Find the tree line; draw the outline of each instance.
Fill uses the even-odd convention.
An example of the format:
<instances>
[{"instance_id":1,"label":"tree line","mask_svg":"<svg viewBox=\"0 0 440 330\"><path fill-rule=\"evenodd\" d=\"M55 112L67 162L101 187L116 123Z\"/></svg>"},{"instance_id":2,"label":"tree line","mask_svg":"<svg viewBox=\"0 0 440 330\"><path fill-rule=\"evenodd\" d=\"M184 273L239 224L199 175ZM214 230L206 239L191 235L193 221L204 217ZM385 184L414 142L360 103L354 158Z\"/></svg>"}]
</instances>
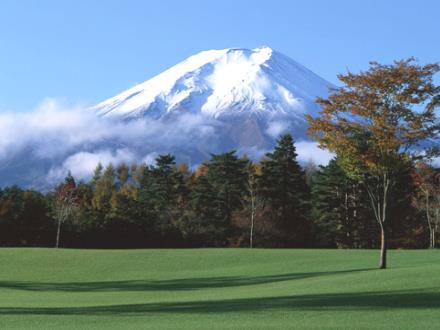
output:
<instances>
[{"instance_id":1,"label":"tree line","mask_svg":"<svg viewBox=\"0 0 440 330\"><path fill-rule=\"evenodd\" d=\"M373 221L374 215L368 201L368 194L362 184L348 177L334 158L327 166L317 166L310 162L303 167L298 164L293 138L286 134L278 140L276 147L257 164L245 157L240 157L233 151L214 155L192 172L186 164L176 164L174 157L168 154L158 156L154 165L139 164L97 167L90 182L78 182L70 175L52 191L46 194L11 186L0 190L0 245L5 246L52 246L86 248L199 247L274 247L375 248L379 247L378 224ZM434 245L437 238L432 233L439 226L440 198L439 170L425 164L403 170L393 190L395 196L388 207L391 225L389 229L390 248L422 248Z\"/></svg>"}]
</instances>

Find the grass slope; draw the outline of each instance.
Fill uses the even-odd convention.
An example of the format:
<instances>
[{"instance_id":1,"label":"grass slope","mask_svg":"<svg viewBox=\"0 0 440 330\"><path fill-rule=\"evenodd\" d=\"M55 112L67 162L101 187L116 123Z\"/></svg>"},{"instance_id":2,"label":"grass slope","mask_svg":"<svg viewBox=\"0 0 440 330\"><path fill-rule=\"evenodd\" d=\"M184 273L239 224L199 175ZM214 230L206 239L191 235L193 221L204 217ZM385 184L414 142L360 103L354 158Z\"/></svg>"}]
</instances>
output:
<instances>
[{"instance_id":1,"label":"grass slope","mask_svg":"<svg viewBox=\"0 0 440 330\"><path fill-rule=\"evenodd\" d=\"M400 329L437 328L440 323L440 251L390 251L390 270L376 270L378 251L354 250L275 250L217 249L183 250L104 250L0 249L0 329L154 329L278 329L285 328L360 329L367 328Z\"/></svg>"}]
</instances>

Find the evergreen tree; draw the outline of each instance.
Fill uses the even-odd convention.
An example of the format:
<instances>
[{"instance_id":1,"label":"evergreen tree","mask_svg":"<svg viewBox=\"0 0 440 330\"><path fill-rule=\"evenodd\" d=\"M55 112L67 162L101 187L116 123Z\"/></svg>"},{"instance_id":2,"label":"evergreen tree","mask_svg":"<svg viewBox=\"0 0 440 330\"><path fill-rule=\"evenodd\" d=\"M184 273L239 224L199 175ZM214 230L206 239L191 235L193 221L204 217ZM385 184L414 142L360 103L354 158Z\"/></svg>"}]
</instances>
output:
<instances>
[{"instance_id":1,"label":"evergreen tree","mask_svg":"<svg viewBox=\"0 0 440 330\"><path fill-rule=\"evenodd\" d=\"M232 219L232 213L236 210L240 209L242 205L242 199L245 193L246 193L247 175L246 167L248 162L247 160L240 159L235 155L235 151L225 153L216 155L212 155L209 165L207 176L208 181L209 181L216 193L216 208L220 217L224 220L226 224L230 224Z\"/></svg>"},{"instance_id":2,"label":"evergreen tree","mask_svg":"<svg viewBox=\"0 0 440 330\"><path fill-rule=\"evenodd\" d=\"M142 176L140 180L139 195L138 199L142 208L144 218L149 225L155 232L151 231L150 240L154 237L156 238L150 242L153 244L172 244L176 242L179 234L177 230L179 222L184 211L179 203L184 199L181 194L185 193L183 174L176 167L174 156L168 154L166 155L161 155L157 157L155 166L145 167Z\"/></svg>"},{"instance_id":3,"label":"evergreen tree","mask_svg":"<svg viewBox=\"0 0 440 330\"><path fill-rule=\"evenodd\" d=\"M196 246L209 246L218 245L224 238L226 229L218 219L215 206L217 197L213 187L210 183L206 175L202 175L197 178L190 195L190 201L191 209L181 226L181 230L184 237L191 242L191 245Z\"/></svg>"},{"instance_id":4,"label":"evergreen tree","mask_svg":"<svg viewBox=\"0 0 440 330\"><path fill-rule=\"evenodd\" d=\"M70 171L68 171L68 173L64 180L64 185L65 185L69 186L74 187L76 188L76 184L75 180Z\"/></svg>"},{"instance_id":5,"label":"evergreen tree","mask_svg":"<svg viewBox=\"0 0 440 330\"><path fill-rule=\"evenodd\" d=\"M355 182L347 177L345 173L338 164L337 160L333 159L327 166L321 166L319 171L314 174L312 178L312 198L315 242L318 246L325 247L347 247L352 248L367 247L372 248L369 244L373 224L368 219L372 216L368 206L365 202L368 197L360 184Z\"/></svg>"},{"instance_id":6,"label":"evergreen tree","mask_svg":"<svg viewBox=\"0 0 440 330\"><path fill-rule=\"evenodd\" d=\"M303 246L306 242L306 237L308 234L308 223L310 203L310 196L309 189L306 183L305 173L301 168L296 159L297 155L292 136L287 134L280 137L273 152L265 155L267 159L263 161L262 173L260 183L261 194L265 202L265 207L269 209L271 220L275 223L279 230L277 234L279 245L286 246Z\"/></svg>"},{"instance_id":7,"label":"evergreen tree","mask_svg":"<svg viewBox=\"0 0 440 330\"><path fill-rule=\"evenodd\" d=\"M235 151L231 151L222 154L212 155L211 159L207 166L206 174L198 176L192 195L192 204L195 214L198 232L204 234L210 244L223 246L226 245L232 231L232 221L233 213L242 208L244 196L247 192L246 184L247 180L246 168L248 161L239 158L235 155Z\"/></svg>"}]
</instances>

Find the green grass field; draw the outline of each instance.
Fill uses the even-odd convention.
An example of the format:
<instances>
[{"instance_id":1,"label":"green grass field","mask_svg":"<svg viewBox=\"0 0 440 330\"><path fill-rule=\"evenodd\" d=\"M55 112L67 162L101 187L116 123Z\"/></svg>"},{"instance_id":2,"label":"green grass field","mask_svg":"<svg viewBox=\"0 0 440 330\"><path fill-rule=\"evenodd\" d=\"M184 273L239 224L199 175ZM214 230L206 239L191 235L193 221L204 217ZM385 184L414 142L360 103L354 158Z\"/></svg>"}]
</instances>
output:
<instances>
[{"instance_id":1,"label":"green grass field","mask_svg":"<svg viewBox=\"0 0 440 330\"><path fill-rule=\"evenodd\" d=\"M440 327L440 251L390 251L388 270L376 270L378 252L363 250L273 250L253 249L135 250L92 250L8 249L0 249L0 329L241 329L341 329L345 328L356 329L378 328L389 329L432 329Z\"/></svg>"}]
</instances>

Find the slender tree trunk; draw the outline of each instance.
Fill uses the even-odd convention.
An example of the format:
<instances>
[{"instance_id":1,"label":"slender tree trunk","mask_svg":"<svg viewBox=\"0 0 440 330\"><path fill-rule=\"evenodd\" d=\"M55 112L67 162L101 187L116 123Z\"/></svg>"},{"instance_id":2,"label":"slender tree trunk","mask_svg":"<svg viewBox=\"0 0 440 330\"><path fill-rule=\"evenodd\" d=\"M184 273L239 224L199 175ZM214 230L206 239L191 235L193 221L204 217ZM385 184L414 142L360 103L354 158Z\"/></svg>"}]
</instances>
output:
<instances>
[{"instance_id":1,"label":"slender tree trunk","mask_svg":"<svg viewBox=\"0 0 440 330\"><path fill-rule=\"evenodd\" d=\"M57 230L56 239L55 248L58 248L59 246L60 238L61 226L64 221L69 209L68 210L68 206L64 205L59 205L59 209L57 215L58 222L57 225Z\"/></svg>"},{"instance_id":2,"label":"slender tree trunk","mask_svg":"<svg viewBox=\"0 0 440 330\"><path fill-rule=\"evenodd\" d=\"M257 206L256 194L255 189L255 185L254 178L252 173L252 169L249 170L248 183L248 190L250 198L250 231L249 242L249 246L252 250L254 243L253 245L254 235L254 224Z\"/></svg>"},{"instance_id":3,"label":"slender tree trunk","mask_svg":"<svg viewBox=\"0 0 440 330\"><path fill-rule=\"evenodd\" d=\"M345 225L347 242L346 243L347 245L352 246L352 244L350 234L351 229L349 223L349 215L348 198L348 194L346 191L345 193L344 209L345 213Z\"/></svg>"},{"instance_id":4,"label":"slender tree trunk","mask_svg":"<svg viewBox=\"0 0 440 330\"><path fill-rule=\"evenodd\" d=\"M253 239L254 223L254 211L252 208L251 215L251 219L250 236L250 248L253 248Z\"/></svg>"},{"instance_id":5,"label":"slender tree trunk","mask_svg":"<svg viewBox=\"0 0 440 330\"><path fill-rule=\"evenodd\" d=\"M437 247L436 246L436 236L437 230L439 227L439 222L440 210L437 206L435 216L435 223L433 225L433 235L432 233L433 239L433 248Z\"/></svg>"},{"instance_id":6,"label":"slender tree trunk","mask_svg":"<svg viewBox=\"0 0 440 330\"><path fill-rule=\"evenodd\" d=\"M433 232L434 233L433 229L433 225L431 220L430 211L429 197L429 193L426 189L425 194L425 202L426 216L428 224L429 232L429 240L430 240L429 244L429 248L434 248L434 242L433 238L434 238Z\"/></svg>"},{"instance_id":7,"label":"slender tree trunk","mask_svg":"<svg viewBox=\"0 0 440 330\"><path fill-rule=\"evenodd\" d=\"M435 236L436 232L435 228L433 228L431 234L431 248L433 248L434 250L435 246Z\"/></svg>"},{"instance_id":8,"label":"slender tree trunk","mask_svg":"<svg viewBox=\"0 0 440 330\"><path fill-rule=\"evenodd\" d=\"M380 255L379 268L382 269L386 269L387 265L387 236L385 228L382 225L381 227L381 244Z\"/></svg>"},{"instance_id":9,"label":"slender tree trunk","mask_svg":"<svg viewBox=\"0 0 440 330\"><path fill-rule=\"evenodd\" d=\"M387 265L387 229L386 225L387 205L389 189L391 182L389 178L387 173L384 173L382 180L382 184L377 186L376 195L368 184L365 185L370 198L370 200L374 213L376 219L380 227L380 235L381 243L380 250L379 269L386 269ZM381 186L382 188L382 194L379 193Z\"/></svg>"},{"instance_id":10,"label":"slender tree trunk","mask_svg":"<svg viewBox=\"0 0 440 330\"><path fill-rule=\"evenodd\" d=\"M382 213L380 218L381 222L380 226L381 230L381 247L379 267L381 269L387 269L387 239L386 216L388 196L388 192L390 181L386 173L383 178L383 185L382 208Z\"/></svg>"},{"instance_id":11,"label":"slender tree trunk","mask_svg":"<svg viewBox=\"0 0 440 330\"><path fill-rule=\"evenodd\" d=\"M58 248L59 246L60 235L61 223L61 219L58 219L57 233L56 237L56 241L55 248Z\"/></svg>"},{"instance_id":12,"label":"slender tree trunk","mask_svg":"<svg viewBox=\"0 0 440 330\"><path fill-rule=\"evenodd\" d=\"M250 240L249 244L250 248L253 248L254 228L254 225L256 212L257 204L255 193L253 189L253 187L250 192L251 196L251 217L250 236Z\"/></svg>"},{"instance_id":13,"label":"slender tree trunk","mask_svg":"<svg viewBox=\"0 0 440 330\"><path fill-rule=\"evenodd\" d=\"M64 191L59 191L57 199L55 202L55 216L57 220L57 230L56 237L55 248L58 248L60 244L60 235L62 223L66 220L71 213L75 205L75 199L71 191L66 195Z\"/></svg>"}]
</instances>

